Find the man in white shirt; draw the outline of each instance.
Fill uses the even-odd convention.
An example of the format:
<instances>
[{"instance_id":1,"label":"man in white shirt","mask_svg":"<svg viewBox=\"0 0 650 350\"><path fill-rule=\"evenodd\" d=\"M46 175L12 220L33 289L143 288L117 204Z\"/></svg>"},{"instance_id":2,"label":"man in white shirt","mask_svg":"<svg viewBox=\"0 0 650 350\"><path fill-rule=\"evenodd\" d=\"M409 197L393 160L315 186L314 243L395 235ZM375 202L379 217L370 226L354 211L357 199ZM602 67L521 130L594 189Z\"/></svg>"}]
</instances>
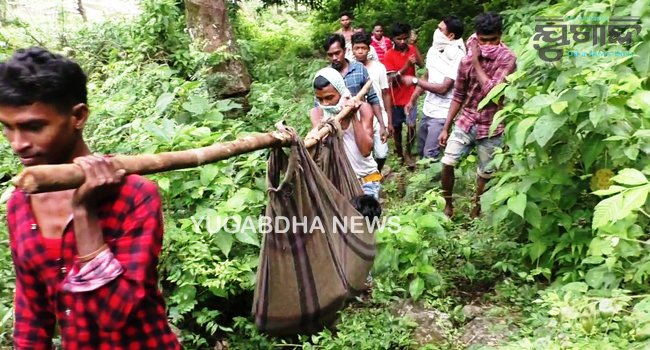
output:
<instances>
[{"instance_id":1,"label":"man in white shirt","mask_svg":"<svg viewBox=\"0 0 650 350\"><path fill-rule=\"evenodd\" d=\"M377 163L380 173L385 163L388 151L387 137L392 133L392 101L388 83L387 72L385 66L377 60L372 60L369 56L371 48L371 35L363 31L354 33L351 39L352 47L352 51L356 60L364 65L372 82L372 86L378 97L382 116L382 120L375 118L373 122L374 138L374 157Z\"/></svg>"},{"instance_id":2,"label":"man in white shirt","mask_svg":"<svg viewBox=\"0 0 650 350\"><path fill-rule=\"evenodd\" d=\"M462 38L464 27L462 20L455 16L448 16L441 21L433 36L433 44L427 53L426 62L426 71L422 79L411 76L403 76L402 80L404 84L412 84L417 86L409 102L405 107L407 115L416 104L421 93L426 90L426 95L423 107L423 115L418 136L418 146L419 154L424 158L439 160L443 152L439 146L438 137L444 125L452 101L454 84L460 63L466 52L466 48Z\"/></svg>"},{"instance_id":3,"label":"man in white shirt","mask_svg":"<svg viewBox=\"0 0 650 350\"><path fill-rule=\"evenodd\" d=\"M352 48L352 41L350 38L350 41L346 42L346 49L345 58L351 61L354 60L358 60L355 55ZM379 61L377 52L376 52L375 48L371 45L370 44L369 51L366 56L367 56L367 60L378 61ZM353 33L365 33L365 30L362 28L355 28ZM369 35L371 38L373 37Z\"/></svg>"}]
</instances>

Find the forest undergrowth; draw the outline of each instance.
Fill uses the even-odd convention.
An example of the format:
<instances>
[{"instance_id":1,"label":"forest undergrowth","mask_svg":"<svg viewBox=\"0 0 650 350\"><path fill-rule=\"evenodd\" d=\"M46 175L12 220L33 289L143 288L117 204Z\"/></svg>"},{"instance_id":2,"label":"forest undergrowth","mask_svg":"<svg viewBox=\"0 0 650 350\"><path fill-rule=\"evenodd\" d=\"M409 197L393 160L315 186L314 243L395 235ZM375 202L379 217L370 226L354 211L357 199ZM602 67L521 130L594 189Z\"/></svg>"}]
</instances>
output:
<instances>
[{"instance_id":1,"label":"forest undergrowth","mask_svg":"<svg viewBox=\"0 0 650 350\"><path fill-rule=\"evenodd\" d=\"M495 157L499 171L482 200L484 216L476 221L468 218L474 191L476 156L470 155L456 171L455 199L457 215L451 220L444 216L439 183L441 164L421 160L414 171L402 168L393 154L386 165L391 171L382 185L385 215L400 216L400 232L377 231L378 250L374 265L372 297L354 302L343 311L336 330L290 339L268 338L257 331L249 316L262 236L250 229L232 235L194 223L199 216L211 220L233 215L259 215L266 207L266 151L259 151L201 167L151 175L160 187L165 207L165 241L159 269L170 318L187 349L274 349L646 349L650 347L650 241L648 224L650 181L650 4L648 0L598 2L590 0L577 5L569 1L537 2L503 12L506 25L503 39L518 56L518 71L491 92L490 98L506 97L506 107L497 117L506 121L506 147ZM7 20L0 35L0 59L6 59L16 48L34 45L36 40L79 61L89 75L91 119L85 137L97 152L134 154L186 149L234 139L255 132L272 130L277 121L284 120L304 136L309 128L308 111L313 100L311 84L313 74L327 63L320 49L320 33L336 29L336 23L324 23L318 12L266 9L258 11L232 9L231 16L241 53L254 80L245 106L234 100L214 98L210 67L233 57L221 52L209 54L198 51L185 32L184 13L175 0L146 1L138 18L46 30ZM534 17L576 15L641 16L643 28L630 45L608 45L607 50L631 51L635 55L621 58L564 57L559 63L542 62L533 48ZM14 277L5 225L0 228L0 346L11 344ZM21 169L5 140L0 148L0 174L2 178L2 220L11 187L8 180ZM437 318L434 327L401 314L407 307ZM422 330L439 335L427 345L421 336ZM479 319L500 327L472 329ZM587 50L585 44L575 44L570 50Z\"/></svg>"}]
</instances>

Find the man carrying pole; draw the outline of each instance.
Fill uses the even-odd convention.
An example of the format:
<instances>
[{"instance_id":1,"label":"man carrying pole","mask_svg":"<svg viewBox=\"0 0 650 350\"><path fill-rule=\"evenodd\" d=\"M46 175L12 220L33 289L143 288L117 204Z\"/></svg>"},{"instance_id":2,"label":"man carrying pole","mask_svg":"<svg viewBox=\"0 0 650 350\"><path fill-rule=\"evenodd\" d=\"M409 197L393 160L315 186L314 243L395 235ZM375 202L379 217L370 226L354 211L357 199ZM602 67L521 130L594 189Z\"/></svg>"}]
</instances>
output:
<instances>
[{"instance_id":1,"label":"man carrying pole","mask_svg":"<svg viewBox=\"0 0 650 350\"><path fill-rule=\"evenodd\" d=\"M0 63L0 121L11 147L25 167L52 164L75 164L83 170L85 181L76 189L35 194L14 190L8 203L7 216L12 258L16 274L14 349L50 349L57 323L64 349L182 349L168 323L164 300L157 286L157 265L163 238L163 226L160 196L155 184L137 175L125 176L124 169L116 169L108 158L93 155L82 137L83 128L88 118L86 76L77 63L38 47L18 51L6 62Z\"/></svg>"},{"instance_id":2,"label":"man carrying pole","mask_svg":"<svg viewBox=\"0 0 650 350\"><path fill-rule=\"evenodd\" d=\"M340 73L334 69L328 67L322 69L316 73L313 83L314 90L319 106L314 108L320 108L323 113L323 118L312 112L312 125L315 129L322 121L327 120L335 116L349 103L354 103L358 110L354 115L341 121L341 125L343 132L343 139L347 156L361 184L364 193L379 199L380 184L381 176L377 169L377 164L372 156L373 144L373 112L369 104L365 102L360 103L356 101L350 100L351 95Z\"/></svg>"}]
</instances>

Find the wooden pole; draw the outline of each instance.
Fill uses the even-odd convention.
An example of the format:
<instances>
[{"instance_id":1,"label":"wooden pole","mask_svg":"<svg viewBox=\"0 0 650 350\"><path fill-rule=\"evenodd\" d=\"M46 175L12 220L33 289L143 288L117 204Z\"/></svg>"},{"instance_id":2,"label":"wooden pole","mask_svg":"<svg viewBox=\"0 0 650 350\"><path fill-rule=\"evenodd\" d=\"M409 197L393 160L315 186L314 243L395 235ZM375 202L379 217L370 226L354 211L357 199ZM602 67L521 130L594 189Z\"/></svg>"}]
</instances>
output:
<instances>
[{"instance_id":1,"label":"wooden pole","mask_svg":"<svg viewBox=\"0 0 650 350\"><path fill-rule=\"evenodd\" d=\"M154 154L130 155L118 155L110 158L115 168L125 170L127 174L136 174L143 175L185 168L189 168L215 162L246 153L267 148L291 145L291 136L286 132L275 131L267 133L244 137L230 142L220 143L200 148ZM64 190L77 188L84 183L85 177L81 168L75 164L67 163L66 164L40 165L25 168L22 172L12 179L14 185L29 193L38 193ZM356 109L349 105L334 117L338 121L344 120ZM359 101L365 96L371 85L370 79L355 97ZM318 138L321 139L331 132L330 126L324 125L319 129ZM305 141L305 146L311 148L317 144L318 139L310 138Z\"/></svg>"}]
</instances>

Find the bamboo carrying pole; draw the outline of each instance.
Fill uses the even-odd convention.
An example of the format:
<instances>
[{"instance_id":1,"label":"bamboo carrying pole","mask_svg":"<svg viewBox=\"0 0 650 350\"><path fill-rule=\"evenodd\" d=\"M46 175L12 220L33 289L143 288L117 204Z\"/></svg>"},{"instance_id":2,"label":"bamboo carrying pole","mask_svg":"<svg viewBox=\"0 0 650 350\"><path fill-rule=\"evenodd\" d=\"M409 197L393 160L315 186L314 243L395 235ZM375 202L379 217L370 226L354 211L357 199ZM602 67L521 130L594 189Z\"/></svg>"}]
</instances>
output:
<instances>
[{"instance_id":1,"label":"bamboo carrying pole","mask_svg":"<svg viewBox=\"0 0 650 350\"><path fill-rule=\"evenodd\" d=\"M206 147L186 150L154 154L132 155L119 155L109 158L116 169L124 169L127 174L136 174L143 175L185 168L189 168L215 162L246 153L272 147L287 146L291 144L291 136L286 132L275 131L257 135L244 137L231 142L217 143ZM14 185L29 193L38 193L73 189L82 185L86 179L81 168L75 164L67 163L68 164L42 165L28 167L11 180ZM340 121L346 118L356 109L352 106L348 106L335 116L336 120ZM370 88L372 81L368 80L354 99L361 101ZM318 133L318 139L322 139L332 131L328 125L322 125ZM315 146L318 142L316 138L310 138L305 141L305 146L309 148Z\"/></svg>"}]
</instances>

